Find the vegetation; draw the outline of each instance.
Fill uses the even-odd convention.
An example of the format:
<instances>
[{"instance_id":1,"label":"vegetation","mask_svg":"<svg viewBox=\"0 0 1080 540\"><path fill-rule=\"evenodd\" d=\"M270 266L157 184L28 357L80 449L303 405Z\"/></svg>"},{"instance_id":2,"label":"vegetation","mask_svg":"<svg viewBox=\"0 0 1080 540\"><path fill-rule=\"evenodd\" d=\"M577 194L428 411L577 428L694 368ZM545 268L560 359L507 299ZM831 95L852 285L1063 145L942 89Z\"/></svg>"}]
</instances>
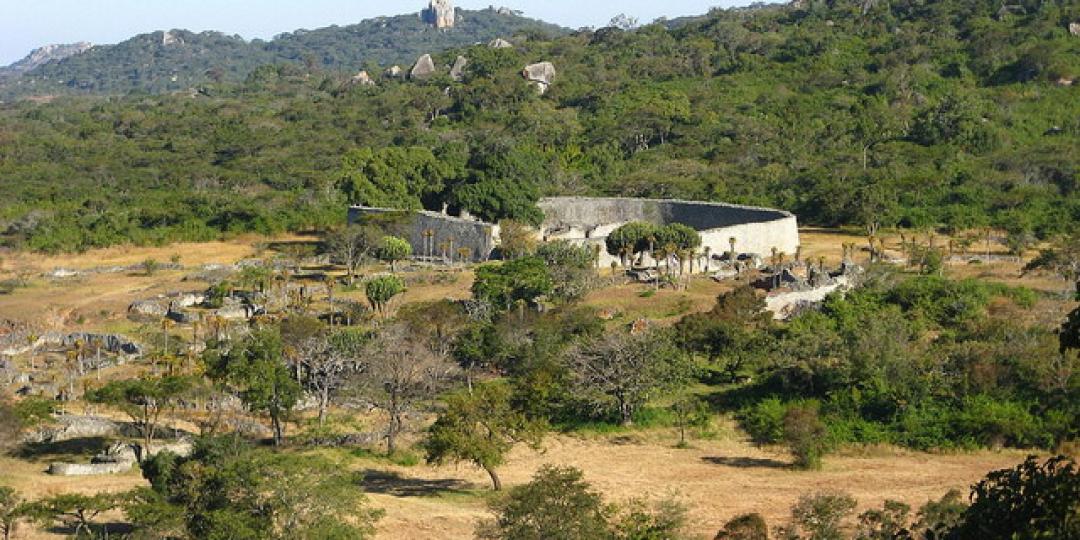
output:
<instances>
[{"instance_id":1,"label":"vegetation","mask_svg":"<svg viewBox=\"0 0 1080 540\"><path fill-rule=\"evenodd\" d=\"M184 91L192 87L223 82L237 82L260 76L259 67L269 64L281 63L318 71L343 71L351 73L367 68L373 77L381 73L380 65L400 64L409 67L423 54L504 38L558 35L566 31L560 27L520 16L501 14L492 9L480 10L460 10L459 20L451 31L439 31L421 21L415 13L364 20L360 23L283 33L268 41L257 39L250 41L216 32L169 31L170 43L162 32L142 34L115 45L98 45L86 53L34 69L20 78L5 79L0 72L0 99L35 95L137 94Z\"/></svg>"},{"instance_id":2,"label":"vegetation","mask_svg":"<svg viewBox=\"0 0 1080 540\"><path fill-rule=\"evenodd\" d=\"M1056 2L1025 5L1023 13L980 0L941 2L838 3L717 10L703 17L625 31L613 27L547 38L537 35L510 50L467 45L484 39L466 32L419 32L426 39L463 39L456 50L434 51L439 66L462 54L471 60L461 83L440 75L427 81L380 80L377 87L350 84L356 54L336 52L370 46L347 27L291 35L272 42L247 44L224 36L177 33L187 46L162 46L160 33L46 66L35 77L118 93L151 78L153 90L199 88L194 93L58 99L46 104L19 102L0 105L0 186L8 196L0 204L0 227L4 244L57 253L117 244L209 239L248 231L264 233L331 228L340 222L346 202L370 202L412 208L467 210L483 219L535 223L542 217L533 203L543 194L579 194L674 197L774 206L792 210L808 225L862 225L869 232L894 226L962 231L994 227L1014 238L1045 239L1077 229L1080 201L1075 179L1078 134L1076 89L1057 82L1080 76L1078 43L1066 26L1080 17L1075 4ZM542 97L519 76L522 65L542 57L555 63L559 77ZM153 66L134 74L90 66L126 49L133 64ZM192 81L188 73L204 74L224 55L250 64L245 68L221 67L221 83ZM251 47L287 52L285 64L276 56L253 59L238 52ZM321 42L309 65L291 62L305 56L301 42ZM170 83L174 54L189 61L176 83ZM471 11L465 19L481 24L487 18L526 20ZM364 24L418 26L414 16ZM215 53L186 57L200 45Z\"/></svg>"}]
</instances>

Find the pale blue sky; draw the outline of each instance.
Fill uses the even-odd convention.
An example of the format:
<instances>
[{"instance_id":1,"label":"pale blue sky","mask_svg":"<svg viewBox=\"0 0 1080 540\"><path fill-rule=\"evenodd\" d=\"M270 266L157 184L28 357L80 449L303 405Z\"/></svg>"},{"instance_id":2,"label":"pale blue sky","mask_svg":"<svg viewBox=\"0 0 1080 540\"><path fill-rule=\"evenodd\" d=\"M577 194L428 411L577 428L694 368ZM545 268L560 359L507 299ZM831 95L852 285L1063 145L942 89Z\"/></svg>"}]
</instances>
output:
<instances>
[{"instance_id":1,"label":"pale blue sky","mask_svg":"<svg viewBox=\"0 0 1080 540\"><path fill-rule=\"evenodd\" d=\"M0 0L0 66L9 64L23 57L32 49L45 44L87 41L97 44L115 43L137 34L165 29L216 30L249 38L268 38L280 33L301 28L314 28L336 24L343 25L378 16L417 12L427 4L427 0L374 1L370 0ZM458 0L454 4L465 9L481 9L493 4L521 10L528 16L574 28L605 25L614 15L625 12L645 23L661 16L673 17L706 13L711 6L748 4L747 0Z\"/></svg>"}]
</instances>

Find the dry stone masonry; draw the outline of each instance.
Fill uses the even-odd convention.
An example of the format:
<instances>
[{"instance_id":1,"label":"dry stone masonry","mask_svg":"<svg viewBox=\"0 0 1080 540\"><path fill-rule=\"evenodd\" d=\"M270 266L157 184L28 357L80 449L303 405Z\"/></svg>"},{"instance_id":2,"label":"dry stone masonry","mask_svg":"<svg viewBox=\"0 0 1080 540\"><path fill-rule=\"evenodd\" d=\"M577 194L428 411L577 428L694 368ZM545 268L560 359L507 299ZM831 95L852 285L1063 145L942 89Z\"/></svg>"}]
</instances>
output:
<instances>
[{"instance_id":1,"label":"dry stone masonry","mask_svg":"<svg viewBox=\"0 0 1080 540\"><path fill-rule=\"evenodd\" d=\"M623 198L553 197L540 200L538 205L546 216L539 233L542 240L567 240L575 243L600 246L601 264L606 266L617 259L607 254L603 247L606 237L619 226L632 221L644 221L659 224L682 223L699 231L703 247L718 255L730 250L730 238L736 238L736 249L741 253L765 255L771 253L773 248L788 254L794 254L799 244L797 220L793 214L780 210L709 202ZM428 211L405 212L411 222L407 226L414 254L421 257L442 257L442 245L454 253L461 248L469 248L472 261L487 261L499 242L499 225L477 220L468 216L451 216L444 213ZM392 209L352 206L349 211L349 222L356 222L366 215L402 212Z\"/></svg>"}]
</instances>

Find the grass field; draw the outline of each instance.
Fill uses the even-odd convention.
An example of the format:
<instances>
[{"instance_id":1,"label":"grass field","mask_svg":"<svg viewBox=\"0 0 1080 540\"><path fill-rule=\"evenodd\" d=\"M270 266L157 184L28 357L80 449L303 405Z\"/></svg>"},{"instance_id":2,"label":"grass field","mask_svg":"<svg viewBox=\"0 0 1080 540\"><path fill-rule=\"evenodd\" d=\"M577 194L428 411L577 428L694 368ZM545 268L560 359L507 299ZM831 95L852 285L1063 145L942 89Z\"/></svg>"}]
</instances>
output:
<instances>
[{"instance_id":1,"label":"grass field","mask_svg":"<svg viewBox=\"0 0 1080 540\"><path fill-rule=\"evenodd\" d=\"M514 450L500 474L508 486L524 483L543 463L580 467L590 481L613 502L636 497L656 498L672 492L690 507L690 528L696 537L711 538L725 521L744 512L761 512L773 527L786 519L791 504L802 494L825 489L846 490L859 500L860 511L892 497L916 507L955 488L963 491L991 470L1015 465L1025 457L1022 451L927 454L888 448L849 449L826 458L823 472L799 472L788 467L789 457L781 451L750 445L729 420L719 419L718 437L693 441L691 449L676 449L674 435L668 428L550 436L541 452L522 447ZM245 258L274 255L265 248L277 242L312 242L306 237L264 238L246 237L229 241L144 248L120 247L68 256L5 254L0 261L0 278L27 277L27 286L0 297L0 320L30 321L54 330L100 330L131 333L141 328L125 318L129 303L163 293L204 289L208 283L183 279L196 267L209 263L230 264ZM477 520L486 517L487 474L469 467L398 466L367 458L351 458L352 466L367 473L366 488L374 505L385 510L377 537L390 540L468 538ZM653 291L651 285L617 282L589 294L583 303L594 306L615 323L630 323L642 317L665 325L690 312L708 310L718 296L737 284L715 282L703 276L691 280L687 289ZM29 459L0 458L0 484L10 485L35 498L63 492L122 491L145 483L136 471L121 475L85 478L49 476L44 472L52 455ZM1008 302L990 306L1045 325L1059 319L1067 305L1053 298L1068 284L1046 275L1021 276L1019 261L1000 260L987 264L950 264L946 271L954 277L975 277L1046 292L1031 309L1020 309ZM405 273L410 286L395 305L444 299L467 299L474 277L468 268L451 268ZM840 260L842 242L866 243L860 235L841 231L807 229L802 232L803 257L835 264ZM63 280L50 280L40 275L54 268L80 269L136 264L151 258L165 263L176 253L187 270L160 271L149 277L139 272L94 274ZM24 529L16 538L56 538L43 531ZM364 301L363 291L341 291L338 296ZM897 239L886 239L892 256L895 244ZM364 272L386 271L376 266Z\"/></svg>"}]
</instances>

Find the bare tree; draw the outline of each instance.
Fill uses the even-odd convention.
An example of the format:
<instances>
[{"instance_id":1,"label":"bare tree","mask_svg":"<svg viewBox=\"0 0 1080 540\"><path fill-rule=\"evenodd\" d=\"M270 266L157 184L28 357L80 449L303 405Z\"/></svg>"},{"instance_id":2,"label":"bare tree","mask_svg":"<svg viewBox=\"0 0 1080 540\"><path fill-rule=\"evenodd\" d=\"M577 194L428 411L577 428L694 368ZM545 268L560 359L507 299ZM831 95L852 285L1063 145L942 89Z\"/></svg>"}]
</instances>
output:
<instances>
[{"instance_id":1,"label":"bare tree","mask_svg":"<svg viewBox=\"0 0 1080 540\"><path fill-rule=\"evenodd\" d=\"M383 328L366 348L364 355L370 363L350 380L350 385L357 396L367 400L375 407L385 412L389 418L385 434L388 455L395 451L397 438L403 430L405 416L422 402L432 398L456 375L457 367L447 356L436 354L410 333L405 325L393 324Z\"/></svg>"},{"instance_id":2,"label":"bare tree","mask_svg":"<svg viewBox=\"0 0 1080 540\"><path fill-rule=\"evenodd\" d=\"M623 425L631 425L634 413L649 399L653 392L679 384L689 376L691 367L685 356L674 347L662 331L644 331L636 335L627 333L609 333L571 349L565 356L566 364L572 376L572 383L576 388L576 394L591 403L598 412L606 412L614 409Z\"/></svg>"},{"instance_id":3,"label":"bare tree","mask_svg":"<svg viewBox=\"0 0 1080 540\"><path fill-rule=\"evenodd\" d=\"M360 372L363 367L360 352L362 345L352 337L356 335L347 331L333 335L320 335L307 339L299 345L296 356L299 376L301 385L318 399L319 425L324 426L327 412L331 403L352 376Z\"/></svg>"}]
</instances>

